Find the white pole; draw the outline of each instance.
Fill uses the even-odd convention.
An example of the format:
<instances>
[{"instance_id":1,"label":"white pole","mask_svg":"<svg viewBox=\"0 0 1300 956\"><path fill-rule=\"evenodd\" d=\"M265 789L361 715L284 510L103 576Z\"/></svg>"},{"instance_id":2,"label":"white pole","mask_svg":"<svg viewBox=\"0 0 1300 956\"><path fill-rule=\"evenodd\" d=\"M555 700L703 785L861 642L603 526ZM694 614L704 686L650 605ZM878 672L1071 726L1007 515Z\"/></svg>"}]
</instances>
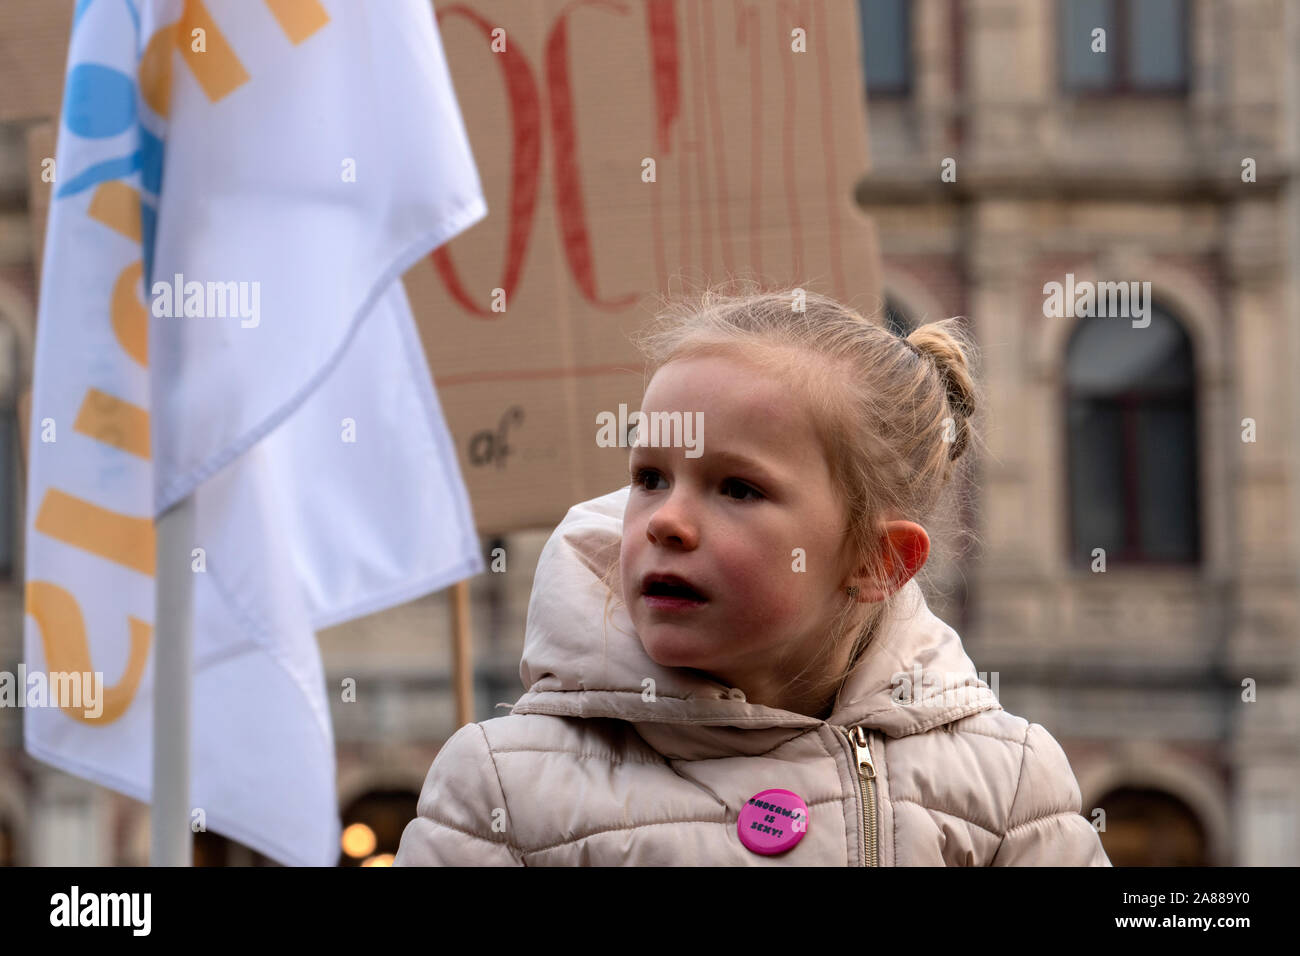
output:
<instances>
[{"instance_id":1,"label":"white pole","mask_svg":"<svg viewBox=\"0 0 1300 956\"><path fill-rule=\"evenodd\" d=\"M193 648L193 573L191 569L191 552L195 538L195 500L192 494L160 516L156 523L157 558L154 647L153 727L154 731L151 824L151 866L192 866L192 842L190 824L190 753L192 714Z\"/></svg>"}]
</instances>

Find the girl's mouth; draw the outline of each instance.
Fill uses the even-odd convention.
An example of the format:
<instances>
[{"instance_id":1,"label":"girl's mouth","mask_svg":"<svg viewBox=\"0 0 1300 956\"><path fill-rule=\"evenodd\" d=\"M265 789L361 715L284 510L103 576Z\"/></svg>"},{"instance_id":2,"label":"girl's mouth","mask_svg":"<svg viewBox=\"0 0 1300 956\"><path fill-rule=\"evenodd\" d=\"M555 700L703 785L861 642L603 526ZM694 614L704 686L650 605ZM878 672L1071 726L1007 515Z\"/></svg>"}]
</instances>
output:
<instances>
[{"instance_id":1,"label":"girl's mouth","mask_svg":"<svg viewBox=\"0 0 1300 956\"><path fill-rule=\"evenodd\" d=\"M708 602L700 594L687 586L658 582L653 582L646 586L643 599L648 607L664 610L688 610L702 607Z\"/></svg>"}]
</instances>

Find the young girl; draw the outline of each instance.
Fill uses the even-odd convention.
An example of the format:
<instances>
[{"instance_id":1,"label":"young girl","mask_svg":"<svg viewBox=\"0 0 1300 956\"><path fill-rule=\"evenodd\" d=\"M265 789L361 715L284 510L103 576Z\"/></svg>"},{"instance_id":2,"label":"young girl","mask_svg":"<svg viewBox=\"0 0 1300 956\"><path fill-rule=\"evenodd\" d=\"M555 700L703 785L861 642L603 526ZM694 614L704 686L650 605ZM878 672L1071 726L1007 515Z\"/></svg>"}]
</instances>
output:
<instances>
[{"instance_id":1,"label":"young girl","mask_svg":"<svg viewBox=\"0 0 1300 956\"><path fill-rule=\"evenodd\" d=\"M922 523L943 510L956 463L971 442L976 392L968 361L969 342L954 319L923 325L904 340L826 297L779 292L725 297L708 292L697 306L667 317L639 339L650 363L641 424L630 454L630 486L571 508L543 549L533 585L520 675L527 690L509 715L461 727L437 754L395 860L397 865L1109 865L1062 748L1042 726L1005 712L966 655L956 632L930 612L913 577L928 558L930 542ZM673 429L689 415L696 426L694 449Z\"/></svg>"}]
</instances>

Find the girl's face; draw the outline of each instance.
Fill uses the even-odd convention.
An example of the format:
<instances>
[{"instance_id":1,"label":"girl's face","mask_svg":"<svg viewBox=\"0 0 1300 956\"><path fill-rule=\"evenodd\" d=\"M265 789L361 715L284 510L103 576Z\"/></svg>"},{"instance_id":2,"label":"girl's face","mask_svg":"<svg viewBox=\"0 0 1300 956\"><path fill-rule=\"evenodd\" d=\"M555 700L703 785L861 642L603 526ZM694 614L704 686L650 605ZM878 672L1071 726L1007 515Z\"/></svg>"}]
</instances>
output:
<instances>
[{"instance_id":1,"label":"girl's face","mask_svg":"<svg viewBox=\"0 0 1300 956\"><path fill-rule=\"evenodd\" d=\"M700 669L729 685L742 688L750 701L782 707L769 693L800 671L828 638L830 622L849 599L843 588L851 581L843 514L810 419L792 386L732 357L710 356L672 361L656 373L644 396L641 413L678 412L683 419L703 412L703 440L699 447L649 447L648 421L643 418L630 458L632 486L625 513L620 557L623 592L634 626L649 656L660 665ZM706 598L702 603L669 605L643 594L643 578L656 573L682 577ZM826 659L827 669L845 664Z\"/></svg>"}]
</instances>

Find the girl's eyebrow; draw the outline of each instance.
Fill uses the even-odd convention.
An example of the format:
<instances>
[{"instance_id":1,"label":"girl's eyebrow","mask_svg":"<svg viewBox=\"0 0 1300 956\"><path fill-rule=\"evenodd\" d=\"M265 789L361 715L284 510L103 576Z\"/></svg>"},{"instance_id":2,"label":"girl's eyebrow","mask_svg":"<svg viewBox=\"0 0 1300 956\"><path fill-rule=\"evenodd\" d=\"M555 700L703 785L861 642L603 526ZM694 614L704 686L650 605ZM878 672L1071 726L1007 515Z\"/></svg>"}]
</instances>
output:
<instances>
[{"instance_id":1,"label":"girl's eyebrow","mask_svg":"<svg viewBox=\"0 0 1300 956\"><path fill-rule=\"evenodd\" d=\"M774 483L778 477L757 460L738 453L726 451L717 451L712 453L713 457L723 460L741 469L756 473L758 479L765 482Z\"/></svg>"},{"instance_id":2,"label":"girl's eyebrow","mask_svg":"<svg viewBox=\"0 0 1300 956\"><path fill-rule=\"evenodd\" d=\"M778 480L778 475L755 459L736 452L726 451L706 451L704 457L718 459L734 467L753 473L757 480L769 484L776 484ZM633 448L629 457L633 461L656 450L656 446L640 446Z\"/></svg>"}]
</instances>

